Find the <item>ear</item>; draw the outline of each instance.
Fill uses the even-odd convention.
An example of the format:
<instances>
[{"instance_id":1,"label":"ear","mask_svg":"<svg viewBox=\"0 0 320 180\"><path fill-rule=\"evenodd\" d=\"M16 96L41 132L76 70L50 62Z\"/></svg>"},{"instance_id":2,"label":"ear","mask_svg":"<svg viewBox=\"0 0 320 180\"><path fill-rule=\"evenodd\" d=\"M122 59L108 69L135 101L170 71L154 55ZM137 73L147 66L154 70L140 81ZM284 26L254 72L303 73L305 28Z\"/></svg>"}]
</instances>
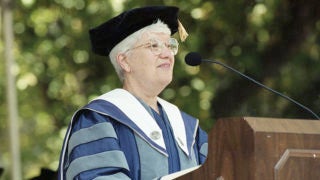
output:
<instances>
[{"instance_id":1,"label":"ear","mask_svg":"<svg viewBox=\"0 0 320 180\"><path fill-rule=\"evenodd\" d=\"M123 53L119 53L121 54L118 54L116 58L117 60L117 62L123 70L123 71L128 72L132 71L131 70L129 65L127 61L128 61L128 60L127 56Z\"/></svg>"}]
</instances>

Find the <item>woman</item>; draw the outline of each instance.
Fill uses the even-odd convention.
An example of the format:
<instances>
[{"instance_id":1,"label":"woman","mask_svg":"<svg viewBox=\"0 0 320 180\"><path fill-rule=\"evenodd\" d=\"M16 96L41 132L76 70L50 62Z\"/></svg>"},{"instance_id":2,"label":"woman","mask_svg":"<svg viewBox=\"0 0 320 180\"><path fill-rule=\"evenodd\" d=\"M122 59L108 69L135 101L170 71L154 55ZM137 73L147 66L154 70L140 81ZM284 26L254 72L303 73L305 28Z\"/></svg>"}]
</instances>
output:
<instances>
[{"instance_id":1,"label":"woman","mask_svg":"<svg viewBox=\"0 0 320 180\"><path fill-rule=\"evenodd\" d=\"M198 125L198 120L191 116L181 111L174 105L158 97L161 92L172 80L174 57L178 50L178 41L171 37L181 26L177 18L178 8L163 6L151 6L129 10L115 17L90 31L90 35L93 51L100 55L109 56L114 67L124 87L109 92L97 98L75 113L69 126L65 139L61 155L59 169L59 179L156 179L168 174L199 165L205 162L207 151L207 135Z\"/></svg>"}]
</instances>

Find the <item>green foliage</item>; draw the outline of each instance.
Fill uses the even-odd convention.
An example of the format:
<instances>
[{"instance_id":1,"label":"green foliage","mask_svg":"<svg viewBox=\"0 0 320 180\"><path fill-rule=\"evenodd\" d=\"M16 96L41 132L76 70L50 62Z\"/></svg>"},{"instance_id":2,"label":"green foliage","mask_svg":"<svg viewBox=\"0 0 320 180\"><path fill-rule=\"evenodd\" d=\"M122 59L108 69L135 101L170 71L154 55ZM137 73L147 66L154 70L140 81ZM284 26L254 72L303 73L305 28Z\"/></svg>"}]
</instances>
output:
<instances>
[{"instance_id":1,"label":"green foliage","mask_svg":"<svg viewBox=\"0 0 320 180\"><path fill-rule=\"evenodd\" d=\"M315 118L291 103L244 80L220 66L207 64L200 67L189 67L184 64L184 56L191 51L198 51L207 59L216 59L233 67L267 85L284 93L313 109L316 113L320 113L320 5L318 0L304 1L283 1L265 0L257 1L241 0L209 1L202 0L180 1L141 1L62 0L48 1L22 0L16 2L14 13L14 26L15 40L14 53L16 62L20 125L23 177L28 178L38 175L41 166L56 170L64 134L71 117L74 112L93 98L121 85L107 57L101 57L93 54L90 49L88 30L121 12L125 9L146 5L164 4L177 6L181 8L180 19L190 34L186 42L181 44L180 51L176 57L175 78L171 85L162 93L162 97L176 104L185 111L199 118L203 128L209 131L216 119L228 116L263 116L285 118ZM0 147L0 165L8 166L8 137L6 120L1 119L0 128L0 141L4 143ZM7 117L4 67L0 65L0 117ZM3 53L3 41L0 41L0 49Z\"/></svg>"}]
</instances>

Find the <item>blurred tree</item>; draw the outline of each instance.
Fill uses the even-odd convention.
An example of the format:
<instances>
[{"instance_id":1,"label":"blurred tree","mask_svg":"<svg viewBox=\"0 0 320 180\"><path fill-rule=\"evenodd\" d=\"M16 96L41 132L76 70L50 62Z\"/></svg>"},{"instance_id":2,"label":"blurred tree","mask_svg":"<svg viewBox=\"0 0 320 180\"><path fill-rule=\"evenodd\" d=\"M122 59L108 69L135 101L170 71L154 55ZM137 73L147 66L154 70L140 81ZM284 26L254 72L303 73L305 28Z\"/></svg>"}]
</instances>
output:
<instances>
[{"instance_id":1,"label":"blurred tree","mask_svg":"<svg viewBox=\"0 0 320 180\"><path fill-rule=\"evenodd\" d=\"M17 60L17 85L19 96L19 105L23 175L26 180L40 174L41 167L56 170L64 134L70 119L74 112L93 98L120 85L108 58L95 55L91 52L88 34L88 30L127 9L140 6L161 4L178 6L181 10L180 19L190 34L186 42L181 43L180 51L176 57L175 78L171 85L162 93L162 97L176 104L189 113L199 118L203 128L209 131L217 118L228 116L263 116L285 118L313 118L311 115L286 100L264 90L217 65L203 65L199 67L189 67L184 64L184 56L190 51L196 51L209 59L215 58L253 77L263 83L291 97L308 106L316 112L320 113L320 36L320 3L316 0L305 1L297 0L293 1L285 0L281 1L265 0L254 1L243 0L208 1L204 0L178 1L169 0L165 1L157 0L150 2L142 0L110 1L93 0L89 1L79 0L59 0L49 1L21 0L16 2L14 16L14 28L16 39L14 52ZM0 141L5 142L5 146L0 146L0 165L7 166L8 156L6 124L0 122ZM0 116L7 117L4 91L5 87L0 86ZM4 85L4 67L0 65L0 84ZM0 49L3 53L3 44L1 39Z\"/></svg>"},{"instance_id":2,"label":"blurred tree","mask_svg":"<svg viewBox=\"0 0 320 180\"><path fill-rule=\"evenodd\" d=\"M282 1L278 2L268 1L263 1L252 5L245 18L237 16L235 18L244 20L241 23L244 28L238 31L243 39L235 37L231 38L237 40L236 44L232 44L227 55L223 57L236 62L235 66L240 66L246 74L255 76L262 82L288 95L302 103L308 105L319 113L319 89L315 88L319 86L319 41L320 3L317 1L308 2L302 1ZM222 104L213 110L217 117L235 115L264 116L290 118L302 118L313 119L314 117L309 113L282 98L271 93L267 92L243 79L233 78L228 80L229 85L218 89L217 98L212 99L212 104ZM248 9L248 6L244 3L243 9ZM237 55L239 49L241 54ZM220 17L224 18L223 14Z\"/></svg>"}]
</instances>

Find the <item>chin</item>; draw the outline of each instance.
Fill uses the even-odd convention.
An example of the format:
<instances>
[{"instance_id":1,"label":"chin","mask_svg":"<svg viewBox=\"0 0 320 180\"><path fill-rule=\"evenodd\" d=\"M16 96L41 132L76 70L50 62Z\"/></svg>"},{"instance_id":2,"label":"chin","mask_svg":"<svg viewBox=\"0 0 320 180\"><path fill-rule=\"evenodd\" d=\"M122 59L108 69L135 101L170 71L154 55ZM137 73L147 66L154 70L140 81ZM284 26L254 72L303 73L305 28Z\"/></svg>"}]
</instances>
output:
<instances>
[{"instance_id":1,"label":"chin","mask_svg":"<svg viewBox=\"0 0 320 180\"><path fill-rule=\"evenodd\" d=\"M165 86L169 85L172 81L172 78L164 80L163 79L162 84Z\"/></svg>"},{"instance_id":2,"label":"chin","mask_svg":"<svg viewBox=\"0 0 320 180\"><path fill-rule=\"evenodd\" d=\"M161 86L166 86L170 84L173 78L173 76L171 75L165 74L167 75L162 74L158 74L157 78L156 76L157 80L155 81L159 82L159 84L163 85Z\"/></svg>"}]
</instances>

